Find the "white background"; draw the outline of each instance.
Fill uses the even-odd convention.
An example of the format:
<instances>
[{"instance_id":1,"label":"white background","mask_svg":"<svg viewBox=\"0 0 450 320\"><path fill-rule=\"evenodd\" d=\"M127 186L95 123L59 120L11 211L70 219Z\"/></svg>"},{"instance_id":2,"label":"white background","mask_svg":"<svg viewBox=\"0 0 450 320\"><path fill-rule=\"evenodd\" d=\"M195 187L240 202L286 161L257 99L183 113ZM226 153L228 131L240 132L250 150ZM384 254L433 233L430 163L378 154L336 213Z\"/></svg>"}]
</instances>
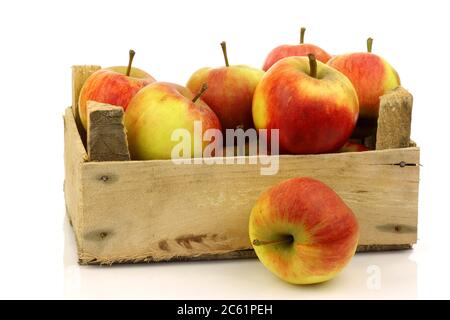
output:
<instances>
[{"instance_id":1,"label":"white background","mask_svg":"<svg viewBox=\"0 0 450 320\"><path fill-rule=\"evenodd\" d=\"M450 112L449 23L447 1L319 1L257 1L79 1L0 1L0 108L1 112L0 203L0 298L323 298L449 298L449 187L449 120ZM230 62L261 66L267 53L278 44L297 43L299 26L307 26L306 41L319 45L332 54L364 50L367 36L374 37L374 52L386 57L400 74L404 86L414 94L414 113L412 138L421 146L421 163L419 241L414 250L395 253L358 254L338 278L325 284L306 287L288 285L272 276L257 260L217 262L179 263L108 267L78 267L72 234L66 223L63 193L63 111L71 102L71 66L77 64L126 65L129 48L136 49L135 65L148 71L157 79L183 84L198 67L223 65L219 42L227 39ZM381 288L368 285L374 267L379 271Z\"/></svg>"}]
</instances>

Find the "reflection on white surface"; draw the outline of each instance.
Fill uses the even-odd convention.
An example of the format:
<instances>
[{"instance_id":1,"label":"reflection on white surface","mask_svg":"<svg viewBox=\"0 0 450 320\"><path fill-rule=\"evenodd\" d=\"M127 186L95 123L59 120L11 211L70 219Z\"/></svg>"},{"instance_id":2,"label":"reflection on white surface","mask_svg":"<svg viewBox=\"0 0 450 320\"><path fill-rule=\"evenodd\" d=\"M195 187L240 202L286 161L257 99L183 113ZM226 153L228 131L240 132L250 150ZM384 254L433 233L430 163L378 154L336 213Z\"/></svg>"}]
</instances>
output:
<instances>
[{"instance_id":1,"label":"reflection on white surface","mask_svg":"<svg viewBox=\"0 0 450 320\"><path fill-rule=\"evenodd\" d=\"M297 286L288 284L275 277L256 259L227 261L201 262L179 262L105 266L78 266L76 248L72 230L66 219L64 226L65 235L64 258L64 298L92 298L169 299L335 299L413 299L417 297L417 263L411 259L412 250L380 253L358 253L351 262L337 278L324 284L305 286Z\"/></svg>"}]
</instances>

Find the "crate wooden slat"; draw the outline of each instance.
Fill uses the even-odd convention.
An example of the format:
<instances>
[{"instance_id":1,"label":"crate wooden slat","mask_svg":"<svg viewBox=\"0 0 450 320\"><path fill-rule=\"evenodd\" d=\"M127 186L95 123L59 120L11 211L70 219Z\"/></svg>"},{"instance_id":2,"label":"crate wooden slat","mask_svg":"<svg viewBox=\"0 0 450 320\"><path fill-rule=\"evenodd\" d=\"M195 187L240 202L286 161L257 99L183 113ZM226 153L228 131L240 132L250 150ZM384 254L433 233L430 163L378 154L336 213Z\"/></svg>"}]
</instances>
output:
<instances>
[{"instance_id":1,"label":"crate wooden slat","mask_svg":"<svg viewBox=\"0 0 450 320\"><path fill-rule=\"evenodd\" d=\"M378 150L389 149L393 147L401 148L408 147L410 143L411 122L413 98L411 94L403 88L400 87L387 93L380 98L380 111L377 123L376 144L376 149Z\"/></svg>"},{"instance_id":2,"label":"crate wooden slat","mask_svg":"<svg viewBox=\"0 0 450 320\"><path fill-rule=\"evenodd\" d=\"M87 106L88 111L87 122L87 147L88 159L91 161L130 161L130 156L127 139L126 130L124 126L124 111L122 107L92 101L88 101Z\"/></svg>"},{"instance_id":3,"label":"crate wooden slat","mask_svg":"<svg viewBox=\"0 0 450 320\"><path fill-rule=\"evenodd\" d=\"M420 151L418 147L412 147L371 151L366 152L313 155L280 155L279 172L275 176L260 176L260 165L247 164L243 165L178 165L169 160L89 162L72 110L68 108L65 114L65 156L66 170L65 193L68 214L76 235L80 263L109 263L152 261L242 258L254 256L248 237L248 218L252 206L261 192L274 184L286 179L299 176L309 176L320 180L331 186L355 212L360 224L361 234L358 251L401 249L407 248L416 242Z\"/></svg>"},{"instance_id":4,"label":"crate wooden slat","mask_svg":"<svg viewBox=\"0 0 450 320\"><path fill-rule=\"evenodd\" d=\"M88 78L91 74L100 69L101 67L97 65L85 65L83 66L73 66L72 69L72 109L77 127L80 135L82 137L82 141L86 141L86 132L82 124L79 112L78 105L78 100L80 92L84 83Z\"/></svg>"}]
</instances>

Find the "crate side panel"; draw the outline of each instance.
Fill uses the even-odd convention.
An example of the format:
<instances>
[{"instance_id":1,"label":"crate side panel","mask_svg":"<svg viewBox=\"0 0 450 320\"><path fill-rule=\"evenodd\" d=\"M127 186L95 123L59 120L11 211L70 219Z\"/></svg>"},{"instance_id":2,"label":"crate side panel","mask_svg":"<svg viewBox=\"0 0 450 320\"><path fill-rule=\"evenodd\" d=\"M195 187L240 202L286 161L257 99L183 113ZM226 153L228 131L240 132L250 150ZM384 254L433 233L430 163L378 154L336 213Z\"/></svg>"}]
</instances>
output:
<instances>
[{"instance_id":1,"label":"crate side panel","mask_svg":"<svg viewBox=\"0 0 450 320\"><path fill-rule=\"evenodd\" d=\"M79 239L80 230L81 226L82 202L81 168L82 164L87 160L87 155L78 133L72 109L70 107L66 109L64 117L64 135L65 145L64 150L65 172L64 190L65 196L66 208L68 216L76 234L77 242Z\"/></svg>"},{"instance_id":2,"label":"crate side panel","mask_svg":"<svg viewBox=\"0 0 450 320\"><path fill-rule=\"evenodd\" d=\"M271 176L261 176L260 165L177 165L169 161L145 161L90 163L85 164L82 171L84 211L84 222L81 236L84 244L82 261L87 262L97 261L106 263L126 261L157 260L166 260L178 257L194 257L206 254L216 254L251 248L248 237L248 218L252 207L261 192L280 181L293 177L308 176L321 180L333 188L353 210L359 219L361 231L360 245L387 245L416 243L418 181L419 177L419 148L414 148L353 153L306 156L280 156L279 173Z\"/></svg>"}]
</instances>

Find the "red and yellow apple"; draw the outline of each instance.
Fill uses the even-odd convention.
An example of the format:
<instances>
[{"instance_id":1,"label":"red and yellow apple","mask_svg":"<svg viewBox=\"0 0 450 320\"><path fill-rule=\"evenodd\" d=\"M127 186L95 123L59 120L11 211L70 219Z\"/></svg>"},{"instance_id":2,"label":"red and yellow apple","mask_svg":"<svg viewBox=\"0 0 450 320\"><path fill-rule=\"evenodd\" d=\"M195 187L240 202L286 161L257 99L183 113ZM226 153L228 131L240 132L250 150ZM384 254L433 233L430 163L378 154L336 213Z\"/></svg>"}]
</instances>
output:
<instances>
[{"instance_id":1,"label":"red and yellow apple","mask_svg":"<svg viewBox=\"0 0 450 320\"><path fill-rule=\"evenodd\" d=\"M203 87L201 92L195 96L189 89L176 84L161 82L155 82L141 89L133 98L129 104L125 114L125 124L131 157L136 160L165 159L171 159L173 149L178 142L172 140L172 133L177 129L186 129L191 134L191 158L194 154L194 121L200 121L202 126L201 138L202 140L202 151L209 143L202 138L205 131L209 129L216 129L221 130L220 122L214 112L210 109L206 103L199 98L201 94L205 91L206 87Z\"/></svg>"},{"instance_id":2,"label":"red and yellow apple","mask_svg":"<svg viewBox=\"0 0 450 320\"><path fill-rule=\"evenodd\" d=\"M359 152L368 151L369 149L364 145L359 143L348 141L348 142L344 144L345 145L338 150L339 153L350 152Z\"/></svg>"},{"instance_id":3,"label":"red and yellow apple","mask_svg":"<svg viewBox=\"0 0 450 320\"><path fill-rule=\"evenodd\" d=\"M301 28L300 44L294 45L282 45L277 47L270 52L266 58L263 66L263 70L266 71L274 64L278 61L286 57L295 56L306 56L309 54L315 55L316 59L324 63L331 59L331 55L319 47L315 45L311 44L304 44L304 38L305 28Z\"/></svg>"},{"instance_id":4,"label":"red and yellow apple","mask_svg":"<svg viewBox=\"0 0 450 320\"><path fill-rule=\"evenodd\" d=\"M144 71L131 66L134 55L134 51L130 50L130 56L128 68L124 66L119 66L102 69L95 72L86 80L80 92L78 108L81 121L84 127L87 128L87 101L91 100L123 107L125 111L130 101L137 92L145 86L155 81L153 77Z\"/></svg>"},{"instance_id":5,"label":"red and yellow apple","mask_svg":"<svg viewBox=\"0 0 450 320\"><path fill-rule=\"evenodd\" d=\"M312 54L307 57L288 57L281 60L268 70L256 88L253 100L253 118L256 129L279 129L279 146L281 152L297 154L301 154L334 152L344 145L353 131L358 117L358 101L356 93L350 81L341 73L315 59Z\"/></svg>"},{"instance_id":6,"label":"red and yellow apple","mask_svg":"<svg viewBox=\"0 0 450 320\"><path fill-rule=\"evenodd\" d=\"M254 249L261 262L273 273L285 281L295 284L309 284L323 282L335 277L347 264L353 256L357 246L359 235L359 229L357 220L351 210L333 190L322 182L309 178L295 178L283 182L269 189L260 196L252 210L249 223L249 236Z\"/></svg>"},{"instance_id":7,"label":"red and yellow apple","mask_svg":"<svg viewBox=\"0 0 450 320\"><path fill-rule=\"evenodd\" d=\"M336 69L348 77L354 86L358 95L360 110L360 117L376 119L378 117L380 98L383 94L400 86L400 79L398 74L392 66L384 59L379 56L372 53L372 38L367 39L367 52L346 54L333 57L327 64Z\"/></svg>"},{"instance_id":8,"label":"red and yellow apple","mask_svg":"<svg viewBox=\"0 0 450 320\"><path fill-rule=\"evenodd\" d=\"M188 81L187 86L191 91L196 92L200 89L203 83L207 83L208 91L201 97L217 115L221 122L223 129L234 129L238 128L247 129L253 127L252 112L252 100L254 91L264 73L262 70L243 65L229 65L227 55L225 42L221 42L222 47L225 60L225 66L217 68L202 68L198 70L192 75Z\"/></svg>"}]
</instances>

